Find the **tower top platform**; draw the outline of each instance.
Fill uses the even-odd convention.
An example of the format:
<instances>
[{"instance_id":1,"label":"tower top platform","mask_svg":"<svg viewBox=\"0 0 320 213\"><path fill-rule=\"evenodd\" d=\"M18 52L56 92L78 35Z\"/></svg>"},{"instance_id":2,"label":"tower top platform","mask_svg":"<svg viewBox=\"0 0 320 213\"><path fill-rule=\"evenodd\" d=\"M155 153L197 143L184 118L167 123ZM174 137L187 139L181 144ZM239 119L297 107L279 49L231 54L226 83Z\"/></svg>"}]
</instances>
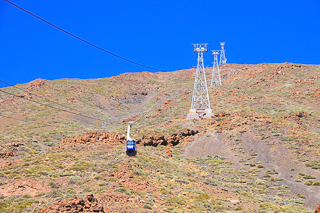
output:
<instances>
[{"instance_id":1,"label":"tower top platform","mask_svg":"<svg viewBox=\"0 0 320 213\"><path fill-rule=\"evenodd\" d=\"M204 43L200 44L191 44L194 45L194 52L207 52L207 47L208 43Z\"/></svg>"},{"instance_id":2,"label":"tower top platform","mask_svg":"<svg viewBox=\"0 0 320 213\"><path fill-rule=\"evenodd\" d=\"M212 50L212 54L214 55L218 55L219 53L220 52L216 50Z\"/></svg>"}]
</instances>

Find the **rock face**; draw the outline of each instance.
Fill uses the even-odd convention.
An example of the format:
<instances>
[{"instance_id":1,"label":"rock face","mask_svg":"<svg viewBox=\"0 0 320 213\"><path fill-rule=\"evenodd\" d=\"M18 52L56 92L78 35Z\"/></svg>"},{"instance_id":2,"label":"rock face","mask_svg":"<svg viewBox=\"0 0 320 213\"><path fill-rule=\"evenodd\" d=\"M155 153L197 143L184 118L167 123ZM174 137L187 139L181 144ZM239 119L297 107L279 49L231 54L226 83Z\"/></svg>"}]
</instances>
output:
<instances>
[{"instance_id":1,"label":"rock face","mask_svg":"<svg viewBox=\"0 0 320 213\"><path fill-rule=\"evenodd\" d=\"M172 151L169 149L168 148L164 154L170 157L172 157Z\"/></svg>"},{"instance_id":2,"label":"rock face","mask_svg":"<svg viewBox=\"0 0 320 213\"><path fill-rule=\"evenodd\" d=\"M57 147L57 149L62 149L60 148L72 146L78 144L93 144L97 145L101 144L114 145L120 143L124 143L126 142L126 138L123 134L108 133L102 130L100 131L94 131L81 136L74 137L64 138L60 144L60 147Z\"/></svg>"},{"instance_id":3,"label":"rock face","mask_svg":"<svg viewBox=\"0 0 320 213\"><path fill-rule=\"evenodd\" d=\"M10 151L8 152L1 152L0 155L0 159L3 158L7 158L15 155L12 153L14 152Z\"/></svg>"},{"instance_id":4,"label":"rock face","mask_svg":"<svg viewBox=\"0 0 320 213\"><path fill-rule=\"evenodd\" d=\"M72 213L83 212L95 212L100 213L105 212L102 204L91 194L92 195L87 195L82 198L73 198L62 200L55 204L46 207L37 211L36 213L53 213L68 212Z\"/></svg>"},{"instance_id":5,"label":"rock face","mask_svg":"<svg viewBox=\"0 0 320 213\"><path fill-rule=\"evenodd\" d=\"M320 203L315 210L314 213L320 213Z\"/></svg>"},{"instance_id":6,"label":"rock face","mask_svg":"<svg viewBox=\"0 0 320 213\"><path fill-rule=\"evenodd\" d=\"M168 136L160 135L144 135L140 144L144 146L152 146L156 147L160 145L169 146L174 146L178 144L187 137L190 136L192 136L198 133L200 131L196 130L193 130L187 129L179 133L173 133Z\"/></svg>"}]
</instances>

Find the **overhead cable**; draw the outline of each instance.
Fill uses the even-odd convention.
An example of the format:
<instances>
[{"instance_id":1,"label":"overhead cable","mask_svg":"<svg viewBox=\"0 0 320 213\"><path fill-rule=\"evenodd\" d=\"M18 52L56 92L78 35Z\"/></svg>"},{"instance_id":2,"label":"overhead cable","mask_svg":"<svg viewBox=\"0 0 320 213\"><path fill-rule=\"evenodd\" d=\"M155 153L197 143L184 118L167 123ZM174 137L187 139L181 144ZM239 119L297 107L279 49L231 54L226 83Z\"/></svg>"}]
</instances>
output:
<instances>
[{"instance_id":1,"label":"overhead cable","mask_svg":"<svg viewBox=\"0 0 320 213\"><path fill-rule=\"evenodd\" d=\"M97 120L104 121L106 121L98 118L96 118L89 116L88 116L81 114L69 111L70 110L61 109L57 107L56 107L46 104L36 101L28 99L24 98L26 97L19 96L9 92L4 91L0 89L0 92L7 94L12 95L16 97L24 99L32 102L37 103L41 105L46 106L50 108L56 109L62 111L70 113L76 115L92 119Z\"/></svg>"},{"instance_id":2,"label":"overhead cable","mask_svg":"<svg viewBox=\"0 0 320 213\"><path fill-rule=\"evenodd\" d=\"M77 39L91 46L104 52L120 59L125 61L136 65L142 67L156 71L164 71L162 70L148 66L145 65L134 61L126 58L114 53L107 50L96 45L81 38L59 27L55 25L36 15L17 5L7 0L4 0L8 3L21 10L38 19L55 28Z\"/></svg>"}]
</instances>

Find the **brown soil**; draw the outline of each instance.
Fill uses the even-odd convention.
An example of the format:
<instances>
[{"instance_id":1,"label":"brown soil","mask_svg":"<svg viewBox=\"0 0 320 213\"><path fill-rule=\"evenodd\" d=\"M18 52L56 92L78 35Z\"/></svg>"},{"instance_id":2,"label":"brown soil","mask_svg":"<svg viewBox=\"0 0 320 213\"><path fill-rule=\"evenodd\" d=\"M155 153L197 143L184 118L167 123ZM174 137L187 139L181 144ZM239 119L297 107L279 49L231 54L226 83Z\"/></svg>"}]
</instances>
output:
<instances>
[{"instance_id":1,"label":"brown soil","mask_svg":"<svg viewBox=\"0 0 320 213\"><path fill-rule=\"evenodd\" d=\"M240 133L236 136L241 140L237 142L232 141L226 134L215 131L210 131L185 146L185 156L192 157L214 155L226 156L230 160L235 162L236 167L240 168L243 164L239 163L239 160L251 156L256 156L253 162L262 162L266 166L261 170L270 169L274 169L277 173L275 177L280 177L285 179L276 184L284 184L288 185L293 195L299 193L307 196L306 203L305 205L311 208L315 208L316 203L320 200L320 193L317 187L308 187L302 182L296 182L294 181L300 171L301 172L307 174L311 174L319 179L320 179L320 171L306 167L301 163L293 160L285 145L279 138L275 137L272 138L273 144L266 144L266 142L255 136L254 132L246 132ZM230 149L237 146L242 146L245 153L239 153L232 149ZM262 178L263 171L259 174L259 178ZM290 168L295 168L295 171L290 171Z\"/></svg>"},{"instance_id":2,"label":"brown soil","mask_svg":"<svg viewBox=\"0 0 320 213\"><path fill-rule=\"evenodd\" d=\"M131 117L126 119L121 122L125 124L126 124L132 121L133 121L141 115L139 114L132 116Z\"/></svg>"},{"instance_id":3,"label":"brown soil","mask_svg":"<svg viewBox=\"0 0 320 213\"><path fill-rule=\"evenodd\" d=\"M33 196L41 192L48 192L51 190L50 188L45 181L41 181L29 179L26 179L22 180L16 180L14 181L1 186L0 187L0 195L8 196L19 195L23 195L27 194Z\"/></svg>"},{"instance_id":4,"label":"brown soil","mask_svg":"<svg viewBox=\"0 0 320 213\"><path fill-rule=\"evenodd\" d=\"M133 174L129 172L128 173L128 169L130 169L133 167L129 164L125 165L121 165L118 172L115 172L109 175L109 177L122 178L133 178Z\"/></svg>"},{"instance_id":5,"label":"brown soil","mask_svg":"<svg viewBox=\"0 0 320 213\"><path fill-rule=\"evenodd\" d=\"M103 193L99 198L104 205L104 208L105 212L124 212L128 213L135 212L139 212L135 209L137 209L137 207L142 207L143 203L141 202L136 198L132 196L122 194L110 193Z\"/></svg>"}]
</instances>

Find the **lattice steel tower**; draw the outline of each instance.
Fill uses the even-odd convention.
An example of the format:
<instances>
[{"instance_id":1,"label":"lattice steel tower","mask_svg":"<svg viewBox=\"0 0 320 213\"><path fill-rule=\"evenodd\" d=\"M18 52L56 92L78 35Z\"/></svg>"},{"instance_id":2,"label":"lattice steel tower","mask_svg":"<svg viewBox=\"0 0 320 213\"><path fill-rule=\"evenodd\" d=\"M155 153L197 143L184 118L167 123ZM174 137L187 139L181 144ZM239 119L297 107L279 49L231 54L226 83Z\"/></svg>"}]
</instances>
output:
<instances>
[{"instance_id":1,"label":"lattice steel tower","mask_svg":"<svg viewBox=\"0 0 320 213\"><path fill-rule=\"evenodd\" d=\"M218 56L219 52L213 50L212 53L214 56L213 68L212 73L211 86L217 86L221 85L220 71L219 69Z\"/></svg>"},{"instance_id":2,"label":"lattice steel tower","mask_svg":"<svg viewBox=\"0 0 320 213\"><path fill-rule=\"evenodd\" d=\"M194 52L198 52L197 66L195 80L193 94L192 100L191 109L197 109L195 110L204 109L210 109L210 103L208 93L206 78L205 74L204 65L203 52L207 52L207 45L209 44L205 43L207 44L193 44L194 46Z\"/></svg>"},{"instance_id":3,"label":"lattice steel tower","mask_svg":"<svg viewBox=\"0 0 320 213\"><path fill-rule=\"evenodd\" d=\"M218 64L226 64L227 62L227 58L225 56L225 49L224 48L225 42L220 42L221 48L220 53L221 51L220 58L220 63Z\"/></svg>"}]
</instances>

